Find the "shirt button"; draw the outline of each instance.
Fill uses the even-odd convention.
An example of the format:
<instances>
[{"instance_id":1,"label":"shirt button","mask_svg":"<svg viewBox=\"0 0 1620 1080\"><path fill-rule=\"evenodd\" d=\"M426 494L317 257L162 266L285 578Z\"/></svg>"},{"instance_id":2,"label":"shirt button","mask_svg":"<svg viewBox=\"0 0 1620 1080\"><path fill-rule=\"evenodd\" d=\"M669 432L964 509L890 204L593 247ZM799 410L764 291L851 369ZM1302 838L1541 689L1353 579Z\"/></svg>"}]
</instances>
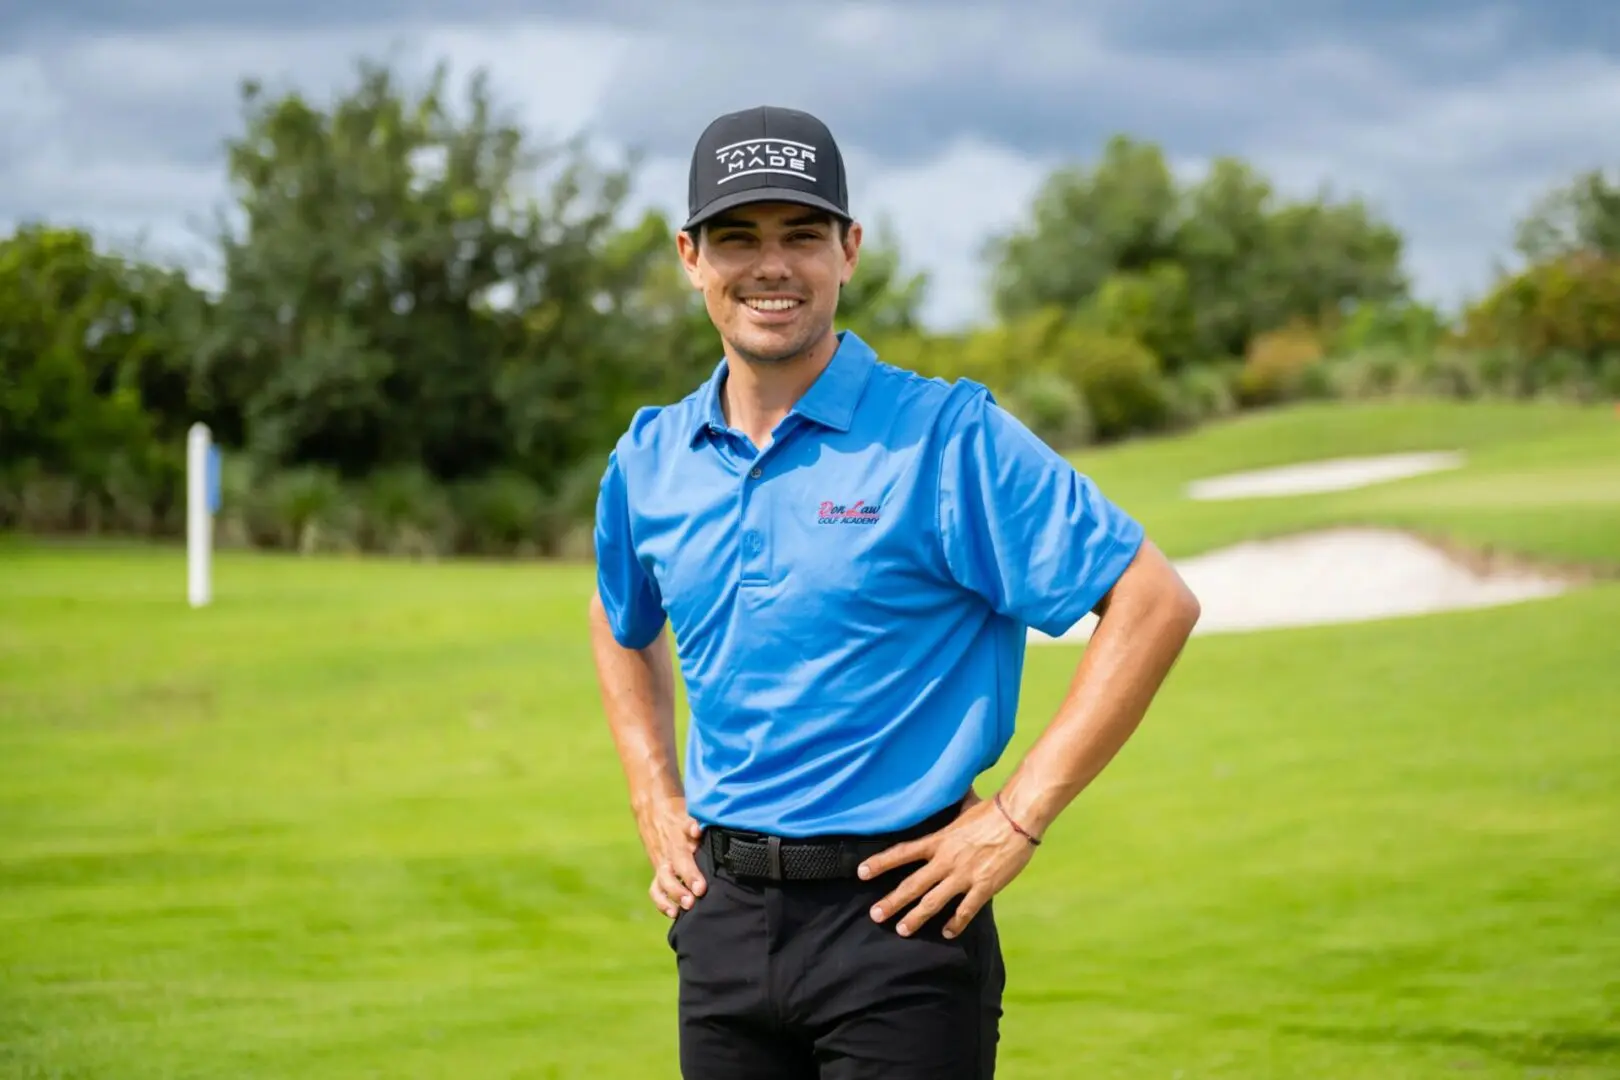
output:
<instances>
[{"instance_id":1,"label":"shirt button","mask_svg":"<svg viewBox=\"0 0 1620 1080\"><path fill-rule=\"evenodd\" d=\"M745 537L745 544L748 550L756 552L761 548L761 538L759 533L754 531L749 531Z\"/></svg>"},{"instance_id":2,"label":"shirt button","mask_svg":"<svg viewBox=\"0 0 1620 1080\"><path fill-rule=\"evenodd\" d=\"M757 479L762 476L762 469L757 466L750 470L749 474L751 478Z\"/></svg>"}]
</instances>

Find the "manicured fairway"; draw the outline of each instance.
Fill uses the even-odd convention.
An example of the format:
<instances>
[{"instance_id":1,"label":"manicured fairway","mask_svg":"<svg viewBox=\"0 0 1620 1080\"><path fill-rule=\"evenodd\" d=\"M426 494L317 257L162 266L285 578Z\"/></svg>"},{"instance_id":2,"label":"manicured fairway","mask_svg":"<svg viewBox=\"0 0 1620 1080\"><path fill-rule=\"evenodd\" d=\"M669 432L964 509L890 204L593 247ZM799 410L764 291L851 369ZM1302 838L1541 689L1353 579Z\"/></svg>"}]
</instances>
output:
<instances>
[{"instance_id":1,"label":"manicured fairway","mask_svg":"<svg viewBox=\"0 0 1620 1080\"><path fill-rule=\"evenodd\" d=\"M1470 546L1524 554L1555 562L1598 565L1620 577L1620 411L1609 405L1575 409L1559 404L1439 403L1309 405L1249 415L1175 438L1149 440L1073 455L1079 465L1143 518L1169 553L1180 557L1243 540L1329 524L1377 524L1399 527ZM1332 457L1415 452L1462 451L1466 467L1376 486L1327 494L1222 502L1195 502L1184 497L1185 484L1192 479Z\"/></svg>"},{"instance_id":2,"label":"manicured fairway","mask_svg":"<svg viewBox=\"0 0 1620 1080\"><path fill-rule=\"evenodd\" d=\"M653 1078L674 1076L673 969L595 692L582 622L591 573L581 565L436 565L221 554L212 609L187 611L180 553L127 546L39 544L0 540L0 1078ZM1604 580L1561 598L1502 609L1364 625L1195 639L1138 739L1066 816L1028 871L997 901L1011 977L1000 1075L1010 1078L1620 1078L1620 582ZM1605 411L1423 407L1297 410L1080 458L1180 556L1241 538L1341 520L1385 521L1562 560L1620 563L1620 420ZM1367 491L1259 504L1188 504L1179 491L1191 477L1330 454L1466 447L1469 468ZM1059 701L1079 646L1030 650L1019 753Z\"/></svg>"}]
</instances>

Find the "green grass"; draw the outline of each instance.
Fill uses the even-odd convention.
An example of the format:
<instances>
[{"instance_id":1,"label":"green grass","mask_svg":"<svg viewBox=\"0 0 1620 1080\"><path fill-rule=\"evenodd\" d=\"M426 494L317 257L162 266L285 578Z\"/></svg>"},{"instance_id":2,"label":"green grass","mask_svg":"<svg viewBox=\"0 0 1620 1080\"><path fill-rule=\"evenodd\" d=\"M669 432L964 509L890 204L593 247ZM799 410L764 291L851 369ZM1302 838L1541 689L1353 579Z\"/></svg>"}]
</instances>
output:
<instances>
[{"instance_id":1,"label":"green grass","mask_svg":"<svg viewBox=\"0 0 1620 1080\"><path fill-rule=\"evenodd\" d=\"M1073 455L1075 462L1141 518L1168 552L1177 557L1246 539L1329 525L1382 524L1472 546L1620 573L1620 414L1611 406L1411 403L1395 405L1313 405L1248 415L1175 438L1134 442ZM1326 457L1451 450L1463 451L1468 467L1350 491L1275 499L1199 502L1184 498L1185 483L1193 479Z\"/></svg>"},{"instance_id":2,"label":"green grass","mask_svg":"<svg viewBox=\"0 0 1620 1080\"><path fill-rule=\"evenodd\" d=\"M180 553L117 545L42 545L0 544L0 1076L9 1078L674 1077L674 973L596 698L581 621L591 577L584 566L419 564L220 555L213 608L187 611ZM1209 1078L1620 1077L1620 688L1615 665L1620 583L1606 583L1507 609L1286 632L1196 638L1138 738L1063 820L1030 869L997 901L1011 977L1002 1077ZM1180 554L1259 533L1353 518L1407 524L1559 558L1600 558L1620 548L1612 475L1620 468L1619 420L1555 409L1384 408L1287 412L1081 459ZM1370 492L1235 506L1186 504L1176 494L1189 477L1328 454L1458 446L1472 451L1468 469ZM1059 700L1079 647L1032 649L1020 735L1002 776Z\"/></svg>"}]
</instances>

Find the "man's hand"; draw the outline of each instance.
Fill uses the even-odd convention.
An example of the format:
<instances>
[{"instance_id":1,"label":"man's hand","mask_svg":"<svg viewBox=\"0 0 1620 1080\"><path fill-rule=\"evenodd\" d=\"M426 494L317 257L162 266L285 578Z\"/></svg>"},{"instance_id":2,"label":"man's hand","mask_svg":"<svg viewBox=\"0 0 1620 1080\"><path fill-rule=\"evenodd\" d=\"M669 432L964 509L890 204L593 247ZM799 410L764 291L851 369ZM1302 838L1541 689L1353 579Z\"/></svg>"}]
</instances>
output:
<instances>
[{"instance_id":1,"label":"man's hand","mask_svg":"<svg viewBox=\"0 0 1620 1080\"><path fill-rule=\"evenodd\" d=\"M906 913L896 929L903 936L914 933L956 896L964 897L942 931L948 939L960 934L980 910L1024 869L1033 856L1034 846L1012 828L993 802L978 801L976 796L968 800L969 807L950 824L925 837L897 844L863 862L858 871L862 879L873 879L893 869L921 861L921 865L875 905L870 915L877 923L886 921L917 900L916 906Z\"/></svg>"},{"instance_id":2,"label":"man's hand","mask_svg":"<svg viewBox=\"0 0 1620 1080\"><path fill-rule=\"evenodd\" d=\"M600 595L592 594L589 607L589 625L599 685L613 740L626 776L631 804L643 847L656 872L649 893L655 905L671 918L705 892L705 885L693 859L702 829L688 814L676 761L674 725L674 674L667 629L661 629L654 641L639 650L621 647L613 636Z\"/></svg>"},{"instance_id":3,"label":"man's hand","mask_svg":"<svg viewBox=\"0 0 1620 1080\"><path fill-rule=\"evenodd\" d=\"M1144 540L1138 555L1096 609L1100 618L1058 713L1000 791L1009 814L1025 831L1041 837L1063 808L1102 771L1137 726L1199 619L1200 604L1154 543ZM955 821L928 837L896 845L863 864L860 875L867 879L916 862L923 863L873 908L872 917L881 923L921 898L897 928L902 935L915 932L957 895L964 898L943 931L948 938L959 934L986 903L1022 871L1032 857L1033 843L1014 829L995 801L974 803L971 797Z\"/></svg>"},{"instance_id":4,"label":"man's hand","mask_svg":"<svg viewBox=\"0 0 1620 1080\"><path fill-rule=\"evenodd\" d=\"M637 815L642 841L656 874L648 892L654 904L669 918L674 918L680 908L690 909L697 898L706 892L706 884L696 864L695 853L701 838L701 825L688 815L684 798L670 798L653 803Z\"/></svg>"}]
</instances>

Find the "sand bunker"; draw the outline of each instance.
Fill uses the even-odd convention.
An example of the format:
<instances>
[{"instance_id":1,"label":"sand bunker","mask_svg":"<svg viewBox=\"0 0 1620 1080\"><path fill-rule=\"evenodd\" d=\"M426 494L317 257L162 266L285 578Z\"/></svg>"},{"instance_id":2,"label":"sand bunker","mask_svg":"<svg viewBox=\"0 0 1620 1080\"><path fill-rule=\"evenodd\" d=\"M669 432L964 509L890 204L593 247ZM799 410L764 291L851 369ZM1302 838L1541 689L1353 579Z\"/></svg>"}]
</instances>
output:
<instances>
[{"instance_id":1,"label":"sand bunker","mask_svg":"<svg viewBox=\"0 0 1620 1080\"><path fill-rule=\"evenodd\" d=\"M1340 491L1460 467L1464 457L1458 452L1445 451L1360 457L1343 457L1255 471L1229 474L1198 480L1189 485L1188 494L1195 500L1215 500L1283 496Z\"/></svg>"},{"instance_id":2,"label":"sand bunker","mask_svg":"<svg viewBox=\"0 0 1620 1080\"><path fill-rule=\"evenodd\" d=\"M1556 595L1568 585L1550 575L1523 571L1476 571L1428 543L1398 531L1346 528L1243 544L1176 563L1177 567L1202 604L1203 613L1196 634L1344 623L1502 605ZM1096 616L1088 616L1059 640L1031 630L1031 643L1086 640L1095 626Z\"/></svg>"}]
</instances>

